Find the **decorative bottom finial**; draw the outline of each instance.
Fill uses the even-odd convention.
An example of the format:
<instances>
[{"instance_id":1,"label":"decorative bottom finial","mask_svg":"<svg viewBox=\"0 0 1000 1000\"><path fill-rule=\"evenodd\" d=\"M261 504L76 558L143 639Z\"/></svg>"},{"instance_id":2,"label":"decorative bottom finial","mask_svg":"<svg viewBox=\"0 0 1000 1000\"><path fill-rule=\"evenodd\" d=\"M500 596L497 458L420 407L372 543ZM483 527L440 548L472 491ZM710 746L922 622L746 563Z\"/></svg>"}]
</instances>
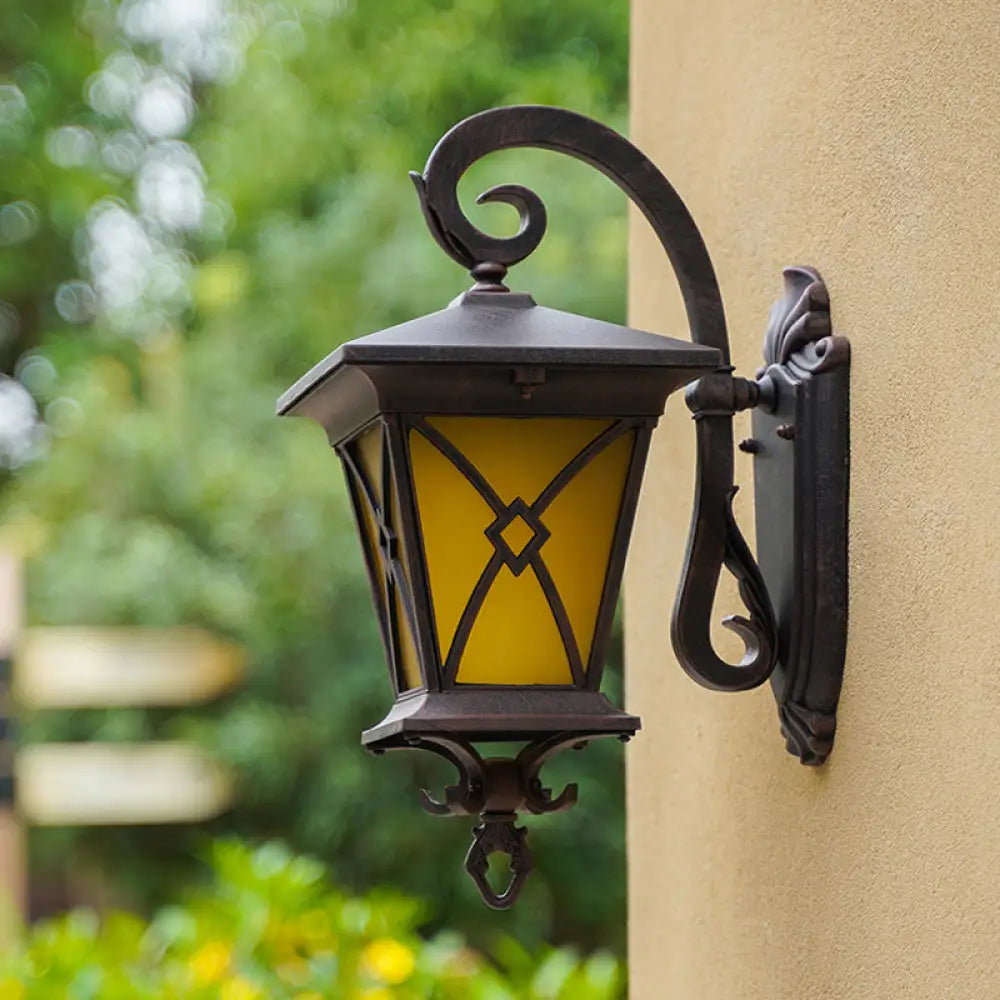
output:
<instances>
[{"instance_id":1,"label":"decorative bottom finial","mask_svg":"<svg viewBox=\"0 0 1000 1000\"><path fill-rule=\"evenodd\" d=\"M533 858L526 843L527 829L516 825L517 813L485 813L480 816L482 823L473 829L473 840L465 860L465 868L472 878L484 902L493 909L507 909L515 903L526 880L533 868ZM509 857L510 882L504 892L497 893L488 880L489 858L493 853L503 853Z\"/></svg>"},{"instance_id":2,"label":"decorative bottom finial","mask_svg":"<svg viewBox=\"0 0 1000 1000\"><path fill-rule=\"evenodd\" d=\"M565 811L577 802L577 786L571 783L557 797L544 787L538 772L553 755L566 747L583 748L589 735L560 733L527 745L513 758L483 758L470 742L430 735L409 738L405 745L428 750L450 761L459 771L459 783L446 787L443 800L434 799L426 790L421 790L421 802L425 811L436 816L458 815L479 817L479 824L473 829L473 841L465 860L465 867L485 903L494 909L504 909L514 905L533 866L532 855L526 843L527 829L515 826L519 813L544 814ZM499 894L488 881L489 858L494 852L508 855L511 879L506 889Z\"/></svg>"}]
</instances>

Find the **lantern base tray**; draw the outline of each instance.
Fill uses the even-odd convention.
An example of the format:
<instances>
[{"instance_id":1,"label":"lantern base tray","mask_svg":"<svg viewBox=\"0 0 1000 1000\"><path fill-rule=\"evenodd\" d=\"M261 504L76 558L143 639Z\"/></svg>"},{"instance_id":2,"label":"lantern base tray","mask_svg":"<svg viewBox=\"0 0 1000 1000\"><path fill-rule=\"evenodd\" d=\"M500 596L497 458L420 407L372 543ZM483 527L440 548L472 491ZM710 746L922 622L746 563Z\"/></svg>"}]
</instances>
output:
<instances>
[{"instance_id":1,"label":"lantern base tray","mask_svg":"<svg viewBox=\"0 0 1000 1000\"><path fill-rule=\"evenodd\" d=\"M401 695L386 718L362 734L362 744L373 752L406 744L426 735L476 742L536 740L550 734L581 733L581 738L601 736L631 737L641 726L640 718L617 710L601 692L533 686L520 688L502 687L479 687L436 692L421 690Z\"/></svg>"}]
</instances>

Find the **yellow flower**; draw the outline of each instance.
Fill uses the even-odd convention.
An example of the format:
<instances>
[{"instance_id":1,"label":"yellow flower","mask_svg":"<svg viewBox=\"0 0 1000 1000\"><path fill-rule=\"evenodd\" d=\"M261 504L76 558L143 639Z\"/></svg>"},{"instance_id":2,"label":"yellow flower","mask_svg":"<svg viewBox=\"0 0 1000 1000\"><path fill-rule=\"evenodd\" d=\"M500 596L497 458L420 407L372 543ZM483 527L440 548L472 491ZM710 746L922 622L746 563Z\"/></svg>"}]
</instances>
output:
<instances>
[{"instance_id":1,"label":"yellow flower","mask_svg":"<svg viewBox=\"0 0 1000 1000\"><path fill-rule=\"evenodd\" d=\"M209 941L193 954L188 963L188 970L197 985L207 985L219 982L226 974L230 966L232 955L231 947L223 941Z\"/></svg>"},{"instance_id":2,"label":"yellow flower","mask_svg":"<svg viewBox=\"0 0 1000 1000\"><path fill-rule=\"evenodd\" d=\"M362 992L360 996L360 1000L393 1000L393 994L388 990L383 987L373 989L369 989Z\"/></svg>"},{"instance_id":3,"label":"yellow flower","mask_svg":"<svg viewBox=\"0 0 1000 1000\"><path fill-rule=\"evenodd\" d=\"M220 1000L258 1000L262 995L261 990L255 985L243 977L235 977L225 982L220 991Z\"/></svg>"},{"instance_id":4,"label":"yellow flower","mask_svg":"<svg viewBox=\"0 0 1000 1000\"><path fill-rule=\"evenodd\" d=\"M363 968L371 977L392 985L403 983L413 972L416 964L414 952L402 943L391 938L382 938L371 941L364 949L361 958ZM376 996L373 1000L383 1000L383 998Z\"/></svg>"},{"instance_id":5,"label":"yellow flower","mask_svg":"<svg viewBox=\"0 0 1000 1000\"><path fill-rule=\"evenodd\" d=\"M26 996L26 990L22 983L12 978L5 978L0 983L0 1000L23 1000Z\"/></svg>"}]
</instances>

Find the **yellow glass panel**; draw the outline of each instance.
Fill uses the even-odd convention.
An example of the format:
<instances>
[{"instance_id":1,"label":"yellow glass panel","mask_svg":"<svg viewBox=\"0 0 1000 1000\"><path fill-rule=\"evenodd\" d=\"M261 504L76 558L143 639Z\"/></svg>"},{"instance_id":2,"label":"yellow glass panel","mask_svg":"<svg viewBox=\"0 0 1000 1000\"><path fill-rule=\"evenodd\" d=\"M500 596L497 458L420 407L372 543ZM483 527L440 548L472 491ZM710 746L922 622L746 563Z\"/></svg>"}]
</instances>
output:
<instances>
[{"instance_id":1,"label":"yellow glass panel","mask_svg":"<svg viewBox=\"0 0 1000 1000\"><path fill-rule=\"evenodd\" d=\"M381 506L383 501L382 492L382 469L383 437L381 425L377 423L357 437L354 443L354 454L374 494L377 503Z\"/></svg>"},{"instance_id":2,"label":"yellow glass panel","mask_svg":"<svg viewBox=\"0 0 1000 1000\"><path fill-rule=\"evenodd\" d=\"M634 430L618 438L588 463L567 485L541 517L552 534L540 553L549 569L562 600L578 644L584 668L589 656L613 540L635 437Z\"/></svg>"},{"instance_id":3,"label":"yellow glass panel","mask_svg":"<svg viewBox=\"0 0 1000 1000\"><path fill-rule=\"evenodd\" d=\"M407 619L402 601L397 590L395 597L395 601L397 620L398 653L402 675L399 679L401 689L406 690L423 686L423 681L420 670L419 657L414 638Z\"/></svg>"},{"instance_id":4,"label":"yellow glass panel","mask_svg":"<svg viewBox=\"0 0 1000 1000\"><path fill-rule=\"evenodd\" d=\"M397 592L393 599L396 618L396 639L398 663L398 682L402 691L423 686L417 647L404 608L403 602ZM375 495L376 503L381 507L385 501L382 489L383 428L377 423L358 437L354 444L354 454ZM368 507L363 502L362 527L366 545L373 556L377 574L375 583L381 594L381 613L386 615L388 596L385 591L383 576L383 554L378 544L378 531ZM399 516L399 506L394 487L390 509L390 526L395 536L405 584L411 595L413 593Z\"/></svg>"},{"instance_id":5,"label":"yellow glass panel","mask_svg":"<svg viewBox=\"0 0 1000 1000\"><path fill-rule=\"evenodd\" d=\"M539 549L564 603L585 666L590 649L635 432L611 443L565 486L541 519L552 535ZM446 659L457 626L475 586L495 551L484 533L496 516L466 478L419 431L410 433L411 462L441 656ZM465 646L456 677L459 683L534 684L571 684L572 679L566 651L544 593L530 566L517 578L505 565L490 588ZM611 423L605 420L566 418L433 417L428 421L467 457L505 504L520 497L530 506L561 470ZM531 527L520 517L505 528L503 538L517 555L532 538Z\"/></svg>"},{"instance_id":6,"label":"yellow glass panel","mask_svg":"<svg viewBox=\"0 0 1000 1000\"><path fill-rule=\"evenodd\" d=\"M520 496L530 505L564 466L595 437L611 424L608 420L573 418L432 417L427 422L441 432L475 466L504 502L509 503Z\"/></svg>"},{"instance_id":7,"label":"yellow glass panel","mask_svg":"<svg viewBox=\"0 0 1000 1000\"><path fill-rule=\"evenodd\" d=\"M410 457L439 647L443 663L446 658L463 611L479 578L495 551L484 533L495 517L490 507L458 469L418 432L411 431L409 437Z\"/></svg>"},{"instance_id":8,"label":"yellow glass panel","mask_svg":"<svg viewBox=\"0 0 1000 1000\"><path fill-rule=\"evenodd\" d=\"M456 677L458 683L487 684L572 684L572 676L563 642L545 596L534 572L529 568L516 578L505 565L491 587L473 626Z\"/></svg>"},{"instance_id":9,"label":"yellow glass panel","mask_svg":"<svg viewBox=\"0 0 1000 1000\"><path fill-rule=\"evenodd\" d=\"M372 580L375 590L378 595L378 612L381 620L387 620L386 598L381 555L378 545L378 535L375 523L368 506L360 495L360 486L354 481L353 486L359 495L359 502L358 506L361 512L359 520L362 536L362 542L371 561L372 569Z\"/></svg>"}]
</instances>

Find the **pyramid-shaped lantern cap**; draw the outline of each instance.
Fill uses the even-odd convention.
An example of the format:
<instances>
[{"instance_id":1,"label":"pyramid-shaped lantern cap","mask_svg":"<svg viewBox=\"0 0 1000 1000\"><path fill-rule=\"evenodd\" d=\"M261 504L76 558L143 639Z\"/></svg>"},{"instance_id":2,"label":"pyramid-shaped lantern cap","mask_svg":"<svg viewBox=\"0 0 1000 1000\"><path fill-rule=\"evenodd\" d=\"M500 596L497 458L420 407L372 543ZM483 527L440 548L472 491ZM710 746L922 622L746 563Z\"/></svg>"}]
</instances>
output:
<instances>
[{"instance_id":1,"label":"pyramid-shaped lantern cap","mask_svg":"<svg viewBox=\"0 0 1000 1000\"><path fill-rule=\"evenodd\" d=\"M719 367L721 354L715 349L539 306L526 294L469 291L443 310L343 344L293 385L278 401L278 414L310 416L323 424L335 445L380 412L511 414L519 416L602 414L659 417L669 392Z\"/></svg>"},{"instance_id":2,"label":"pyramid-shaped lantern cap","mask_svg":"<svg viewBox=\"0 0 1000 1000\"><path fill-rule=\"evenodd\" d=\"M529 295L473 290L440 312L346 343L295 384L278 402L279 413L310 416L323 425L342 459L360 533L396 700L386 719L363 735L365 744L378 748L421 739L497 740L548 739L556 734L629 735L640 720L615 708L598 688L650 436L669 392L719 367L719 351L537 306Z\"/></svg>"}]
</instances>

